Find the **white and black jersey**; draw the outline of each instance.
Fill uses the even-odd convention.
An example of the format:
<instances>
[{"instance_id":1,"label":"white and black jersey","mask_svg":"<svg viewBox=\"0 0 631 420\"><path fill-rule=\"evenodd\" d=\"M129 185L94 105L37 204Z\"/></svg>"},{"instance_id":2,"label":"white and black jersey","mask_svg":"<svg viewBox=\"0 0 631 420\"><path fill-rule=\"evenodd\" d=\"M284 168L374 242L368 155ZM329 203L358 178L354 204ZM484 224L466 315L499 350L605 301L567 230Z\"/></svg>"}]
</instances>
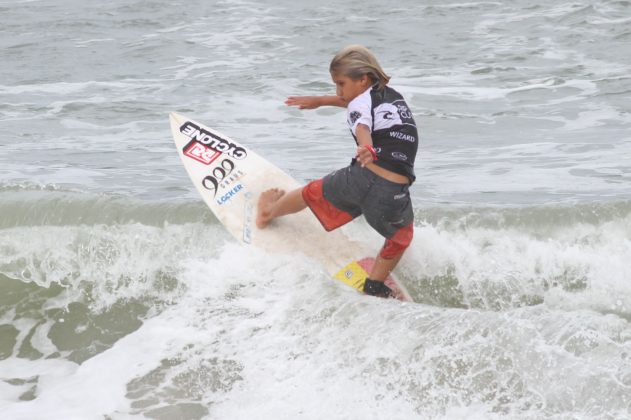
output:
<instances>
[{"instance_id":1,"label":"white and black jersey","mask_svg":"<svg viewBox=\"0 0 631 420\"><path fill-rule=\"evenodd\" d=\"M370 128L374 147L377 153L378 158L375 164L396 173L407 176L411 183L415 181L414 163L418 147L418 132L411 112L402 96L395 90L385 85L384 89L378 90L373 87L358 96L349 103L347 109L347 122L356 141L356 129L358 124L364 124Z\"/></svg>"}]
</instances>

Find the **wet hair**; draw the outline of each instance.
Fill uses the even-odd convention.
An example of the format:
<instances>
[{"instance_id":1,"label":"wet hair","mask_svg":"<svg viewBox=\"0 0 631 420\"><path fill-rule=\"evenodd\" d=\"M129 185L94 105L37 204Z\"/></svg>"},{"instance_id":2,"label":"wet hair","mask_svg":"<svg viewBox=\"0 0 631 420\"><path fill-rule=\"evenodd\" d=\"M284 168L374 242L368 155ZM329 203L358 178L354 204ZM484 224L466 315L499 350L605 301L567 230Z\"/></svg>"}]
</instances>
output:
<instances>
[{"instance_id":1,"label":"wet hair","mask_svg":"<svg viewBox=\"0 0 631 420\"><path fill-rule=\"evenodd\" d=\"M377 90L381 90L389 82L390 78L384 71L371 51L365 47L358 45L350 45L337 52L330 64L329 70L331 74L338 74L349 77L350 79L357 80L366 74L371 79Z\"/></svg>"}]
</instances>

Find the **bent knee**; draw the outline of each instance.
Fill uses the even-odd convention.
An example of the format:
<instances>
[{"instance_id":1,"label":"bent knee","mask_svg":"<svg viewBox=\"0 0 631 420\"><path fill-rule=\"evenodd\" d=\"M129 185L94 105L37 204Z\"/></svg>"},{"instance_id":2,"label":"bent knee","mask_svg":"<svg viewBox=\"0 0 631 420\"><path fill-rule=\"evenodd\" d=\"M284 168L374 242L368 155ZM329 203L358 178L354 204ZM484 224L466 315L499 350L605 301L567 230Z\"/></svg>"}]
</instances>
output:
<instances>
[{"instance_id":1,"label":"bent knee","mask_svg":"<svg viewBox=\"0 0 631 420\"><path fill-rule=\"evenodd\" d=\"M401 256L409 246L413 238L413 223L412 223L398 230L391 238L387 238L379 254L381 258L388 259L392 259Z\"/></svg>"}]
</instances>

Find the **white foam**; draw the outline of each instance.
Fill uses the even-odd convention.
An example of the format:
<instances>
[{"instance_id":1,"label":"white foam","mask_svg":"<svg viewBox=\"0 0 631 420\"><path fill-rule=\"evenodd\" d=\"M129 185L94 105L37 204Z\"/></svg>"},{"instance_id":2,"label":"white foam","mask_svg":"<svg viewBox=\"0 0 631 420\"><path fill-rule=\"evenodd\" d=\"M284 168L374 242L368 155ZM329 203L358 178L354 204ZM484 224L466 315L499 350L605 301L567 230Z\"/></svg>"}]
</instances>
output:
<instances>
[{"instance_id":1,"label":"white foam","mask_svg":"<svg viewBox=\"0 0 631 420\"><path fill-rule=\"evenodd\" d=\"M162 228L133 224L112 226L107 225L64 227L46 226L27 228L4 229L0 241L0 245L5 251L0 257L0 272L9 277L35 283L42 287L49 287L54 283L69 286L68 293L61 293L51 304L56 306L76 300L82 289L81 282L87 282L95 300L102 308L109 307L122 297L129 298L148 296L155 296L154 287L160 276L171 273L180 265L182 259L213 252L227 236L218 225L205 228L195 225L167 225ZM194 241L195 247L182 247L188 241ZM172 290L177 296L178 290Z\"/></svg>"},{"instance_id":2,"label":"white foam","mask_svg":"<svg viewBox=\"0 0 631 420\"><path fill-rule=\"evenodd\" d=\"M462 230L439 229L433 226L417 227L414 242L405 261L406 265L419 278L438 278L450 276L456 279L466 303L487 308L519 306L528 301L529 297L538 297L550 307L568 310L592 309L607 313L612 310L630 317L631 307L626 302L631 301L631 291L626 280L631 277L631 269L628 264L631 254L628 238L631 234L630 219L626 218L598 225L582 224L549 229L547 237L514 229L493 229L472 227Z\"/></svg>"},{"instance_id":3,"label":"white foam","mask_svg":"<svg viewBox=\"0 0 631 420\"><path fill-rule=\"evenodd\" d=\"M332 280L312 260L300 255L270 255L229 242L204 254L179 259L178 280L182 286L169 305L151 313L141 327L80 365L62 359L29 361L13 358L0 362L1 378L27 378L40 375L34 401L16 401L25 386L11 388L3 403L3 415L17 419L59 418L70 419L129 418L177 403L197 405L207 410L209 418L260 419L381 418L386 414L398 418L454 418L459 415L481 419L498 408L513 411L517 405L545 403L550 413L568 411L569 396L588 384L614 396L614 408L619 406L619 383L605 375L617 352L627 349L629 343L611 341L628 327L622 319L592 312L569 292L564 298L574 301L574 307L561 309L551 297L556 293L528 280L556 276L566 268L583 264L585 275L602 276L589 261L605 266L599 257L619 262L617 280L601 285L592 283L582 292L596 298L599 291L614 287L619 298L629 290L624 280L630 274L621 264L629 258L628 242L621 240L631 232L614 233L621 225L606 225L557 230L548 241L512 229L469 229L462 231L427 226L416 228L415 241L403 264L417 276L439 275L450 265L465 294L482 309L465 310L409 304L366 297ZM543 305L522 308L505 299L503 312L487 311L480 296L493 294L507 283L515 293L538 293L546 298ZM136 280L117 292L118 298L143 295L147 287L136 273ZM598 344L600 353L585 352L588 341L581 338L586 328L603 332L588 338ZM492 389L500 393L482 405L469 399L470 394L484 395ZM38 344L39 350L49 352L53 349ZM147 243L137 242L139 252ZM511 387L515 380L524 386ZM184 229L178 242L188 234Z\"/></svg>"}]
</instances>

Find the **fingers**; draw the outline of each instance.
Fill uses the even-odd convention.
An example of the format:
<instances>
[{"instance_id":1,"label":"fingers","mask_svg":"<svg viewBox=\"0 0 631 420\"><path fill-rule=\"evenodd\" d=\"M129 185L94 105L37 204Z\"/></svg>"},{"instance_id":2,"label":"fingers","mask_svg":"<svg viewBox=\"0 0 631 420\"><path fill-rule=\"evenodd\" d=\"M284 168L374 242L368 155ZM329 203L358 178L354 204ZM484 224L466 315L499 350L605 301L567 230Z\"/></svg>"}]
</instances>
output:
<instances>
[{"instance_id":1,"label":"fingers","mask_svg":"<svg viewBox=\"0 0 631 420\"><path fill-rule=\"evenodd\" d=\"M296 106L300 109L312 109L316 107L312 97L290 96L286 99L285 104L289 106Z\"/></svg>"},{"instance_id":2,"label":"fingers","mask_svg":"<svg viewBox=\"0 0 631 420\"><path fill-rule=\"evenodd\" d=\"M366 165L367 164L372 162L372 155L363 147L358 147L357 152L357 159L360 163L361 167L365 167Z\"/></svg>"},{"instance_id":3,"label":"fingers","mask_svg":"<svg viewBox=\"0 0 631 420\"><path fill-rule=\"evenodd\" d=\"M363 167L370 163L374 162L378 159L376 155L376 151L371 147L373 146L369 146L363 145L365 146L358 146L356 154L356 158L360 163L362 167Z\"/></svg>"},{"instance_id":4,"label":"fingers","mask_svg":"<svg viewBox=\"0 0 631 420\"><path fill-rule=\"evenodd\" d=\"M300 97L297 97L291 96L286 99L285 104L289 106L297 106L302 109L305 106L304 99Z\"/></svg>"}]
</instances>

